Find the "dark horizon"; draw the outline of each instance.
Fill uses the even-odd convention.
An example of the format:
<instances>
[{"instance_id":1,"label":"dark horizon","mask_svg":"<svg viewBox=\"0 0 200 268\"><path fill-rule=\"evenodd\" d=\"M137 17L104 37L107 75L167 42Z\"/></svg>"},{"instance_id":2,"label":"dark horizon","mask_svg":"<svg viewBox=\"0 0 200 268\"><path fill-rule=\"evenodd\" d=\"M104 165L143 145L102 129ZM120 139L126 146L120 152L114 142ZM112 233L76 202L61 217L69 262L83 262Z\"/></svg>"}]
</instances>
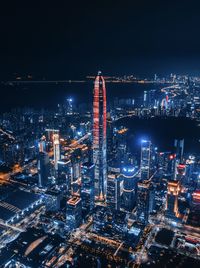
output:
<instances>
[{"instance_id":1,"label":"dark horizon","mask_svg":"<svg viewBox=\"0 0 200 268\"><path fill-rule=\"evenodd\" d=\"M13 73L28 74L38 77L42 76L54 79L73 79L84 77L89 74L96 74L100 68L105 74L142 74L151 75L155 73L166 74L166 72L193 73L200 74L200 37L198 25L200 21L199 12L199 2L191 1L189 6L188 1L150 1L143 1L137 2L129 1L112 3L107 1L102 1L96 4L88 2L80 3L71 2L60 5L43 4L33 5L21 2L15 3L10 6L5 3L1 5L0 32L1 36L0 51L1 61L0 66L0 78L4 80L9 79Z\"/></svg>"}]
</instances>

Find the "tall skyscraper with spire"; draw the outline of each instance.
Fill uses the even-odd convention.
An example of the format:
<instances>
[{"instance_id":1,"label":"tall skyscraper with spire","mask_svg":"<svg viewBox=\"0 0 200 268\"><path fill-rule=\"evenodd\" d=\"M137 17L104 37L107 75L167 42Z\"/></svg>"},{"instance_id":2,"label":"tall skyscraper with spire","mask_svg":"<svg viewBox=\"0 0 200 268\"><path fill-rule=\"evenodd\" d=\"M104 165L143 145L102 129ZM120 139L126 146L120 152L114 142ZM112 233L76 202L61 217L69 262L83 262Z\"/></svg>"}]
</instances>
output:
<instances>
[{"instance_id":1,"label":"tall skyscraper with spire","mask_svg":"<svg viewBox=\"0 0 200 268\"><path fill-rule=\"evenodd\" d=\"M94 88L93 111L93 162L95 165L95 196L97 200L101 201L105 200L106 189L107 175L107 163L106 150L107 152L106 145L106 92L105 81L103 77L99 71L94 83Z\"/></svg>"}]
</instances>

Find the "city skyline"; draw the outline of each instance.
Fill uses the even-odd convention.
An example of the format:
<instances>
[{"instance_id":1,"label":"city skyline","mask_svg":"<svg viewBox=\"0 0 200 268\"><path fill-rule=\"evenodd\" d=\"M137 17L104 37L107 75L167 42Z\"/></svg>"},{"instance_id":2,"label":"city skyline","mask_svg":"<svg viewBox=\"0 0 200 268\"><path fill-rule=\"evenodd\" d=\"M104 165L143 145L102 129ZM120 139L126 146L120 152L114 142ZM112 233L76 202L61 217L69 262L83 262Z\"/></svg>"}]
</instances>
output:
<instances>
[{"instance_id":1,"label":"city skyline","mask_svg":"<svg viewBox=\"0 0 200 268\"><path fill-rule=\"evenodd\" d=\"M175 74L162 78L157 75L150 79L140 79L130 76L109 78L106 83L100 70L92 83L88 83L90 98L85 102L76 100L69 95L56 105L56 99L53 97L54 109L44 109L19 108L0 114L0 189L2 193L0 201L1 236L0 265L11 268L19 266L26 267L55 267L63 264L84 268L91 264L97 268L99 264L103 267L143 267L163 262L171 267L176 267L176 263L179 259L197 267L200 259L198 250L200 241L199 216L200 204L199 192L200 186L200 177L199 134L194 132L199 129L200 85L199 77L180 76ZM24 83L20 78L19 81L4 84L5 89L22 89L24 95ZM173 261L168 263L161 257L160 252L166 257L172 253ZM42 89L45 85L39 82L32 84L33 94L35 88ZM106 94L106 86L113 85L112 94ZM74 83L73 87L79 85L81 91L85 87L85 83ZM133 89L139 86L138 95L133 95ZM159 129L165 127L160 137L156 136ZM185 127L191 125L185 133L178 126ZM170 138L168 132L172 125L174 129ZM123 90L122 94L116 91L117 85ZM167 149L161 149L166 141ZM150 135L150 127L155 130ZM54 82L53 86L61 86Z\"/></svg>"},{"instance_id":2,"label":"city skyline","mask_svg":"<svg viewBox=\"0 0 200 268\"><path fill-rule=\"evenodd\" d=\"M48 3L25 2L3 3L0 10L0 90L2 98L0 109L0 268L172 268L199 267L200 263L200 55L199 14L200 4L196 1L147 0L133 1L71 1Z\"/></svg>"}]
</instances>

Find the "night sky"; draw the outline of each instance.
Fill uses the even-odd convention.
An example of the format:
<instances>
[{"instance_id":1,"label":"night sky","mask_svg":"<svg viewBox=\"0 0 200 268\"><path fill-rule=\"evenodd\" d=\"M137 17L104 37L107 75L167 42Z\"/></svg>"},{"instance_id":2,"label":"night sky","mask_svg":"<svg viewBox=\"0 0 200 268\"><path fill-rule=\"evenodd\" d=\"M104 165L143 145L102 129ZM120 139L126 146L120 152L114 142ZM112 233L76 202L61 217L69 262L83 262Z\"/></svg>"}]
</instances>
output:
<instances>
[{"instance_id":1,"label":"night sky","mask_svg":"<svg viewBox=\"0 0 200 268\"><path fill-rule=\"evenodd\" d=\"M25 74L32 73L35 78L46 77L53 79L80 78L88 74L94 74L99 69L108 74L129 74L134 73L143 75L156 73L164 74L172 72L200 74L200 8L199 1L169 0L156 1L152 0L125 1L70 1L65 1L46 1L4 1L0 8L0 79L9 79L14 72Z\"/></svg>"}]
</instances>

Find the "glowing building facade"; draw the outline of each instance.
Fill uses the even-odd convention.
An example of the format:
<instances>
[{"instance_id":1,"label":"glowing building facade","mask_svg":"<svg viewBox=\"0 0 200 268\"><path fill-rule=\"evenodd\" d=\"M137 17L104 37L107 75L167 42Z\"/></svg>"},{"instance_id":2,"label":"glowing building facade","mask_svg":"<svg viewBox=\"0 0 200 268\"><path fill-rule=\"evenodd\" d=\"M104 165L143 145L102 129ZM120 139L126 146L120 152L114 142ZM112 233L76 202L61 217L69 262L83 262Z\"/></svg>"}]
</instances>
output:
<instances>
[{"instance_id":1,"label":"glowing building facade","mask_svg":"<svg viewBox=\"0 0 200 268\"><path fill-rule=\"evenodd\" d=\"M150 141L142 140L141 147L141 161L140 165L141 173L141 180L144 181L149 179L150 175L150 163L151 143Z\"/></svg>"},{"instance_id":2,"label":"glowing building facade","mask_svg":"<svg viewBox=\"0 0 200 268\"><path fill-rule=\"evenodd\" d=\"M120 175L121 181L123 182L122 193L122 206L125 210L126 211L132 212L133 209L135 205L136 199L137 186L139 169L129 166L122 168L122 171Z\"/></svg>"},{"instance_id":3,"label":"glowing building facade","mask_svg":"<svg viewBox=\"0 0 200 268\"><path fill-rule=\"evenodd\" d=\"M67 201L66 210L66 226L68 230L72 230L79 227L81 225L82 221L82 201L80 197L75 196L73 197Z\"/></svg>"},{"instance_id":4,"label":"glowing building facade","mask_svg":"<svg viewBox=\"0 0 200 268\"><path fill-rule=\"evenodd\" d=\"M50 175L50 166L49 157L47 153L45 152L39 152L38 159L38 167L39 183L39 187L47 187L48 185L48 178Z\"/></svg>"},{"instance_id":5,"label":"glowing building facade","mask_svg":"<svg viewBox=\"0 0 200 268\"><path fill-rule=\"evenodd\" d=\"M136 209L137 218L138 222L145 225L148 223L149 211L149 197L150 181L145 180L147 181L138 182L137 197L137 211Z\"/></svg>"},{"instance_id":6,"label":"glowing building facade","mask_svg":"<svg viewBox=\"0 0 200 268\"><path fill-rule=\"evenodd\" d=\"M86 214L94 208L94 164L89 162L87 162L82 165L82 170L81 168L82 173L81 180L81 190L82 206L83 212Z\"/></svg>"},{"instance_id":7,"label":"glowing building facade","mask_svg":"<svg viewBox=\"0 0 200 268\"><path fill-rule=\"evenodd\" d=\"M193 192L192 197L192 207L194 210L198 210L199 212L200 208L200 190L195 190L197 191Z\"/></svg>"},{"instance_id":8,"label":"glowing building facade","mask_svg":"<svg viewBox=\"0 0 200 268\"><path fill-rule=\"evenodd\" d=\"M106 203L109 208L119 210L120 208L120 178L118 174L114 173L110 173L109 175L108 173L107 186L107 190Z\"/></svg>"},{"instance_id":9,"label":"glowing building facade","mask_svg":"<svg viewBox=\"0 0 200 268\"><path fill-rule=\"evenodd\" d=\"M167 192L166 215L170 217L178 217L179 213L178 204L178 197L181 190L180 183L179 181L169 181L168 184L167 188Z\"/></svg>"},{"instance_id":10,"label":"glowing building facade","mask_svg":"<svg viewBox=\"0 0 200 268\"><path fill-rule=\"evenodd\" d=\"M94 88L93 111L93 162L95 165L95 196L97 200L105 200L106 188L107 167L106 146L106 90L104 78L102 76L100 71L95 79Z\"/></svg>"},{"instance_id":11,"label":"glowing building facade","mask_svg":"<svg viewBox=\"0 0 200 268\"><path fill-rule=\"evenodd\" d=\"M55 169L58 170L58 162L60 159L60 149L59 134L57 133L55 134L53 134L53 140L54 156L54 161Z\"/></svg>"}]
</instances>

